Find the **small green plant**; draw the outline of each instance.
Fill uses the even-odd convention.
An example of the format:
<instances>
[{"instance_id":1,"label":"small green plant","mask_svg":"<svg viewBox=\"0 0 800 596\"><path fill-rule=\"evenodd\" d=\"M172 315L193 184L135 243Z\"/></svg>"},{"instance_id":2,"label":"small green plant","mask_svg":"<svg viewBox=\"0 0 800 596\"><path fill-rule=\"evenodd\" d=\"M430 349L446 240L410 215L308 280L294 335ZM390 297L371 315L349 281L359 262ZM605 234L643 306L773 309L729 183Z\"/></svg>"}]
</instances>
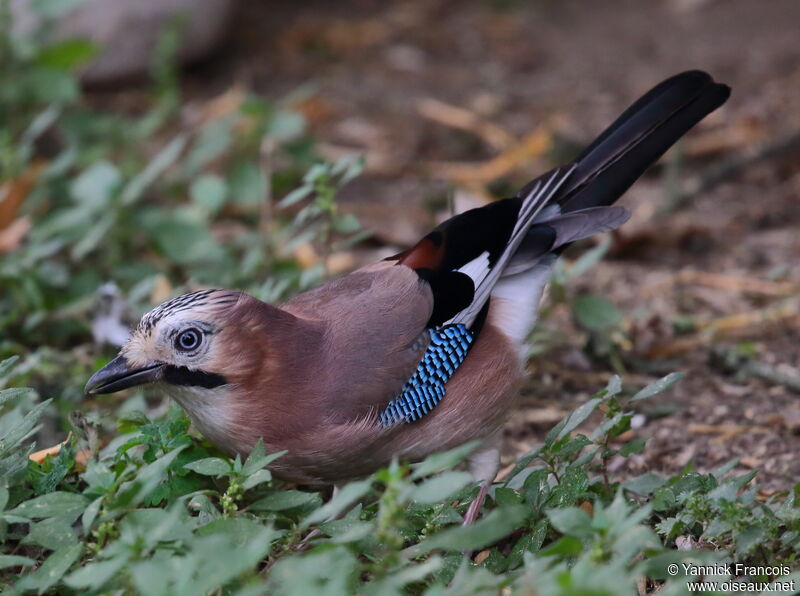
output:
<instances>
[{"instance_id":1,"label":"small green plant","mask_svg":"<svg viewBox=\"0 0 800 596\"><path fill-rule=\"evenodd\" d=\"M26 389L0 389L0 525L3 548L0 558L0 585L7 594L42 593L221 594L480 594L504 591L550 595L635 593L637 584L667 594L686 594L686 577L667 574L669 563L727 562L794 567L800 548L798 510L793 493L759 502L753 474L731 475L732 464L706 475L687 470L671 478L649 474L620 481L608 469L611 458L625 458L644 449L643 440L623 440L637 403L658 395L681 378L673 373L633 394L625 393L618 378L555 426L540 446L521 458L503 481L495 484L479 521L465 528L459 522L478 490L468 473L454 469L476 445L470 444L410 466L396 461L367 478L344 485L334 497L280 483L264 468L282 454L267 454L260 442L246 459L224 457L188 431L188 422L177 407L156 421L131 411L119 424L120 437L97 453L85 428L76 426L72 441L40 464L30 460L29 438L48 403ZM0 379L13 378L14 359L0 363ZM690 550L676 550L677 542L693 545Z\"/></svg>"}]
</instances>

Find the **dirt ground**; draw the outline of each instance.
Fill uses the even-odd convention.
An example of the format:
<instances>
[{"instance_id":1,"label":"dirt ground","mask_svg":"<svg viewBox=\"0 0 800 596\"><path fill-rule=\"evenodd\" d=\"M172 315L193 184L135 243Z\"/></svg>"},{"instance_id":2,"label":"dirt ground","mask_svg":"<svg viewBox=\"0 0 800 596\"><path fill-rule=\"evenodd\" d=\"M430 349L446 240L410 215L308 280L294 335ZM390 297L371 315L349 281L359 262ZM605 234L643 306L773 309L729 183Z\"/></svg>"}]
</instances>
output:
<instances>
[{"instance_id":1,"label":"dirt ground","mask_svg":"<svg viewBox=\"0 0 800 596\"><path fill-rule=\"evenodd\" d=\"M667 162L633 187L622 201L635 212L603 262L573 284L572 292L591 291L610 298L627 316L620 344L628 385L635 387L674 369L688 374L676 388L645 406L633 434L650 438L646 451L629 462L624 474L679 470L691 462L705 472L737 456L742 470L760 467L766 490L788 489L800 476L800 379L797 372L800 332L800 202L800 44L798 40L800 5L792 0L691 0L535 1L294 2L272 1L242 2L227 44L211 60L188 71L187 92L211 96L243 81L268 97L277 97L311 80L318 92L301 106L327 154L366 153L367 174L347 188L343 202L375 235L372 248L405 246L415 241L434 221L455 185L458 209L484 200L488 190L511 190L548 167L570 148L588 142L642 92L665 77L690 68L702 68L733 87L730 103L706 120ZM509 458L535 444L558 418L603 386L612 370L607 363L590 361L582 349L587 338L571 323L568 306L557 306L542 326L555 347L530 362L531 377L506 434L505 454ZM736 347L751 353L748 361L724 362Z\"/></svg>"}]
</instances>

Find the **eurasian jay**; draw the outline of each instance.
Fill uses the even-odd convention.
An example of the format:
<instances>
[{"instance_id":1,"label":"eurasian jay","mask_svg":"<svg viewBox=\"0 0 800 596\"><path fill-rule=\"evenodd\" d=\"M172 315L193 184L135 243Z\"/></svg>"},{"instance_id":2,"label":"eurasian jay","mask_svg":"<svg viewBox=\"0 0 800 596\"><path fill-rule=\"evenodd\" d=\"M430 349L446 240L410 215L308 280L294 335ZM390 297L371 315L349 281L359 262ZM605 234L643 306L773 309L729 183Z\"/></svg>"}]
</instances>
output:
<instances>
[{"instance_id":1,"label":"eurasian jay","mask_svg":"<svg viewBox=\"0 0 800 596\"><path fill-rule=\"evenodd\" d=\"M193 292L168 301L144 315L117 357L93 375L85 388L89 394L104 394L147 383L157 383L183 407L199 431L225 452L246 454L260 438L269 452L288 451L270 466L277 476L308 484L334 484L371 473L394 457L413 461L476 439L482 442L468 462L481 487L467 514L464 523L474 521L499 466L499 438L504 422L515 406L516 388L524 373L524 343L534 324L540 299L558 255L572 242L619 227L630 217L626 208L611 205L684 133L727 100L730 90L703 72L689 71L669 78L638 99L571 164L553 169L524 186L515 196L464 212L444 222L406 251L301 294L277 308L238 291L214 289Z\"/></svg>"}]
</instances>

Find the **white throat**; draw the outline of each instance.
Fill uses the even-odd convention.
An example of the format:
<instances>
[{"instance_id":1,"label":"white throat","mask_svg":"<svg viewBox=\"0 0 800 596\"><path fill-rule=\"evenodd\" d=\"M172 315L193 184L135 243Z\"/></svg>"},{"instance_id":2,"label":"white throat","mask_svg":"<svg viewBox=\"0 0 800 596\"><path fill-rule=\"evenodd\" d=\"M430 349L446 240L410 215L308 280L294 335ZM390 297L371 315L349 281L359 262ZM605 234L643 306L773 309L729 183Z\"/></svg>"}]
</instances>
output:
<instances>
[{"instance_id":1,"label":"white throat","mask_svg":"<svg viewBox=\"0 0 800 596\"><path fill-rule=\"evenodd\" d=\"M229 431L230 427L229 409L225 406L230 403L230 389L226 386L211 388L205 388L197 386L183 386L169 385L168 393L182 406L199 432L216 446L226 450L232 447L232 438Z\"/></svg>"}]
</instances>

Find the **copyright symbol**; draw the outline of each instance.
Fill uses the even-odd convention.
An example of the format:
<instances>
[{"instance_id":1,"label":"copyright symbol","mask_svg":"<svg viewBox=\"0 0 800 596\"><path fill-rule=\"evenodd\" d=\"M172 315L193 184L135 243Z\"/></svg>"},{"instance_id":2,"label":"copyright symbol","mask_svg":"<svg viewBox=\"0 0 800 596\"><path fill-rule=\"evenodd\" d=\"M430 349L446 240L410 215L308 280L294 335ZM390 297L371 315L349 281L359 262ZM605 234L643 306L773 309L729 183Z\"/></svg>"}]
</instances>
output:
<instances>
[{"instance_id":1,"label":"copyright symbol","mask_svg":"<svg viewBox=\"0 0 800 596\"><path fill-rule=\"evenodd\" d=\"M667 566L667 570L668 574L672 576L677 575L679 571L679 567L678 565L673 563Z\"/></svg>"}]
</instances>

